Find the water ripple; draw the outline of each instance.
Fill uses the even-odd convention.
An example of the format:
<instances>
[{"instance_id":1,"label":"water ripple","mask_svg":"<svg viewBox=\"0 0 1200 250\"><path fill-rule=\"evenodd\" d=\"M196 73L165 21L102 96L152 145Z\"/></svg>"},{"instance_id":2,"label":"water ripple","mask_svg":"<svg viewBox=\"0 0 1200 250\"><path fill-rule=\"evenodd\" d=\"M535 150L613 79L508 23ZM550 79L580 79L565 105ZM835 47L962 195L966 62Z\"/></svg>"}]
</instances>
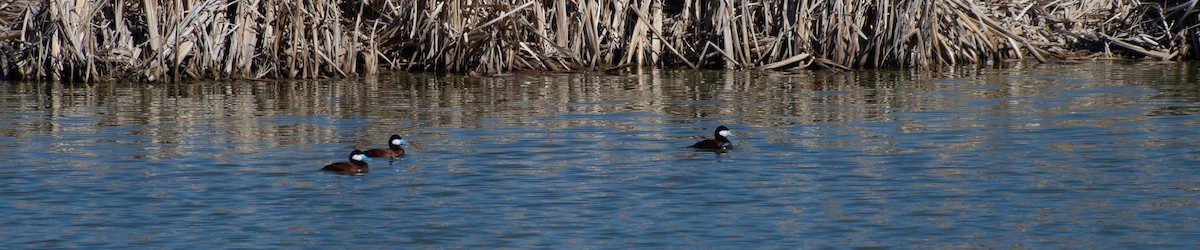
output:
<instances>
[{"instance_id":1,"label":"water ripple","mask_svg":"<svg viewBox=\"0 0 1200 250\"><path fill-rule=\"evenodd\" d=\"M101 89L52 83L0 83L0 195L0 207L7 208L0 245L22 248L296 248L560 248L565 246L600 248L1188 248L1199 243L1200 149L1197 84L1172 79L1190 79L1190 64L1092 64L1018 66L1010 68L956 68L947 72L887 71L788 73L715 71L658 71L638 76L553 75L488 78L438 77L399 74L366 81L262 82L199 83L164 86L113 83ZM367 175L340 175L318 171L323 165L344 160L349 150L380 147L389 134L401 134L412 143L401 160L371 159ZM732 127L736 149L720 154L684 148L709 136L718 124Z\"/></svg>"}]
</instances>

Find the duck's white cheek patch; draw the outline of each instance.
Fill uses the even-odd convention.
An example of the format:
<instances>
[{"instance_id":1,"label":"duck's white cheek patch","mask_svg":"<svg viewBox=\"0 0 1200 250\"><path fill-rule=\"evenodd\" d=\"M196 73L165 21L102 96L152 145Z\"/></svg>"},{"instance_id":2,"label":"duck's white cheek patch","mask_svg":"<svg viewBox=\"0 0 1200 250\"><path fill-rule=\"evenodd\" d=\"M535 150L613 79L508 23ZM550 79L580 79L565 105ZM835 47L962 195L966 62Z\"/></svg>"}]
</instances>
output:
<instances>
[{"instance_id":1,"label":"duck's white cheek patch","mask_svg":"<svg viewBox=\"0 0 1200 250\"><path fill-rule=\"evenodd\" d=\"M391 140L391 144L394 145L401 145L403 141L400 139L393 139L395 140Z\"/></svg>"},{"instance_id":2,"label":"duck's white cheek patch","mask_svg":"<svg viewBox=\"0 0 1200 250\"><path fill-rule=\"evenodd\" d=\"M723 130L718 133L722 136L730 136L733 134L727 130Z\"/></svg>"},{"instance_id":3,"label":"duck's white cheek patch","mask_svg":"<svg viewBox=\"0 0 1200 250\"><path fill-rule=\"evenodd\" d=\"M365 156L360 154L361 155L354 155L352 158L353 160L358 161L363 161L367 158Z\"/></svg>"}]
</instances>

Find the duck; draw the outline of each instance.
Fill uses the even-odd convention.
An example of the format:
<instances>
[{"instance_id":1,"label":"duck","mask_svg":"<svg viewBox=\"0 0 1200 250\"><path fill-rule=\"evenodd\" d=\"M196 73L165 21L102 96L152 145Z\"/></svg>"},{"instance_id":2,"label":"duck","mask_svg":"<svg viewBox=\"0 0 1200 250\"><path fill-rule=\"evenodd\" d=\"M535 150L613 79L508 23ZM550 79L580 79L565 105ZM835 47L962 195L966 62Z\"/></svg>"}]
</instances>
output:
<instances>
[{"instance_id":1,"label":"duck","mask_svg":"<svg viewBox=\"0 0 1200 250\"><path fill-rule=\"evenodd\" d=\"M353 150L349 156L349 162L338 162L324 166L321 170L328 171L333 171L345 174L356 174L368 172L368 165L366 161L368 158L361 150Z\"/></svg>"},{"instance_id":2,"label":"duck","mask_svg":"<svg viewBox=\"0 0 1200 250\"><path fill-rule=\"evenodd\" d=\"M701 141L689 146L689 148L696 148L702 150L726 150L730 149L734 146L727 137L730 136L734 136L732 132L725 126L720 126L715 129L714 134L715 139L708 139Z\"/></svg>"},{"instance_id":3,"label":"duck","mask_svg":"<svg viewBox=\"0 0 1200 250\"><path fill-rule=\"evenodd\" d=\"M389 148L381 148L371 149L364 152L367 157L385 157L393 159L399 158L405 154L405 152L401 145L408 145L408 142L399 135L391 135L388 140Z\"/></svg>"}]
</instances>

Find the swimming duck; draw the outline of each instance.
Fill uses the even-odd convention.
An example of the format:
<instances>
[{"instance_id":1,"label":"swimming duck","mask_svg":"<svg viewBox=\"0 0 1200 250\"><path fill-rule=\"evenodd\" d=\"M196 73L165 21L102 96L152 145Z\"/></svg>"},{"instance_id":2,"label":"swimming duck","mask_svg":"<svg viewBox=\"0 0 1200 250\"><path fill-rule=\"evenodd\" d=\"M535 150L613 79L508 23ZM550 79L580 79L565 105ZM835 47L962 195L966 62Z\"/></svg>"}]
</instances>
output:
<instances>
[{"instance_id":1,"label":"swimming duck","mask_svg":"<svg viewBox=\"0 0 1200 250\"><path fill-rule=\"evenodd\" d=\"M351 174L364 173L368 172L368 164L365 162L368 158L361 150L354 150L349 156L349 162L338 162L324 166L321 170L328 171L335 171L340 173Z\"/></svg>"},{"instance_id":2,"label":"swimming duck","mask_svg":"<svg viewBox=\"0 0 1200 250\"><path fill-rule=\"evenodd\" d=\"M709 139L698 142L688 147L704 150L726 150L731 149L733 145L727 136L734 136L726 126L720 126L715 129L714 134L715 139Z\"/></svg>"},{"instance_id":3,"label":"swimming duck","mask_svg":"<svg viewBox=\"0 0 1200 250\"><path fill-rule=\"evenodd\" d=\"M364 152L367 157L387 157L393 159L403 156L405 152L401 145L408 145L408 142L398 135L392 135L388 140L389 148L381 148L371 149Z\"/></svg>"}]
</instances>

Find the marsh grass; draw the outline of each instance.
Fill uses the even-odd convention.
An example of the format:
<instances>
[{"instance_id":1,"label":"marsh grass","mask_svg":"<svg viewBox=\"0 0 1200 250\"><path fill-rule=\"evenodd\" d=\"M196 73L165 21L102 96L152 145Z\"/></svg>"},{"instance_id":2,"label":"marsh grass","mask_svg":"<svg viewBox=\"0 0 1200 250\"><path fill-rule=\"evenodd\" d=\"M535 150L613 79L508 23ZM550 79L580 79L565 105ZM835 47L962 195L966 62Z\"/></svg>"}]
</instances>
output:
<instances>
[{"instance_id":1,"label":"marsh grass","mask_svg":"<svg viewBox=\"0 0 1200 250\"><path fill-rule=\"evenodd\" d=\"M925 67L1018 59L1051 60L1144 57L1167 60L1183 57L1197 40L1195 1L1086 0L1082 1L1025 0L974 1L970 0L598 0L555 1L506 0L486 1L378 1L146 0L93 0L59 1L13 0L0 4L0 74L3 78L66 81L204 79L315 78L376 74L382 71L399 70L488 75L525 71L617 71L635 67L746 68L785 70L814 68Z\"/></svg>"}]
</instances>

